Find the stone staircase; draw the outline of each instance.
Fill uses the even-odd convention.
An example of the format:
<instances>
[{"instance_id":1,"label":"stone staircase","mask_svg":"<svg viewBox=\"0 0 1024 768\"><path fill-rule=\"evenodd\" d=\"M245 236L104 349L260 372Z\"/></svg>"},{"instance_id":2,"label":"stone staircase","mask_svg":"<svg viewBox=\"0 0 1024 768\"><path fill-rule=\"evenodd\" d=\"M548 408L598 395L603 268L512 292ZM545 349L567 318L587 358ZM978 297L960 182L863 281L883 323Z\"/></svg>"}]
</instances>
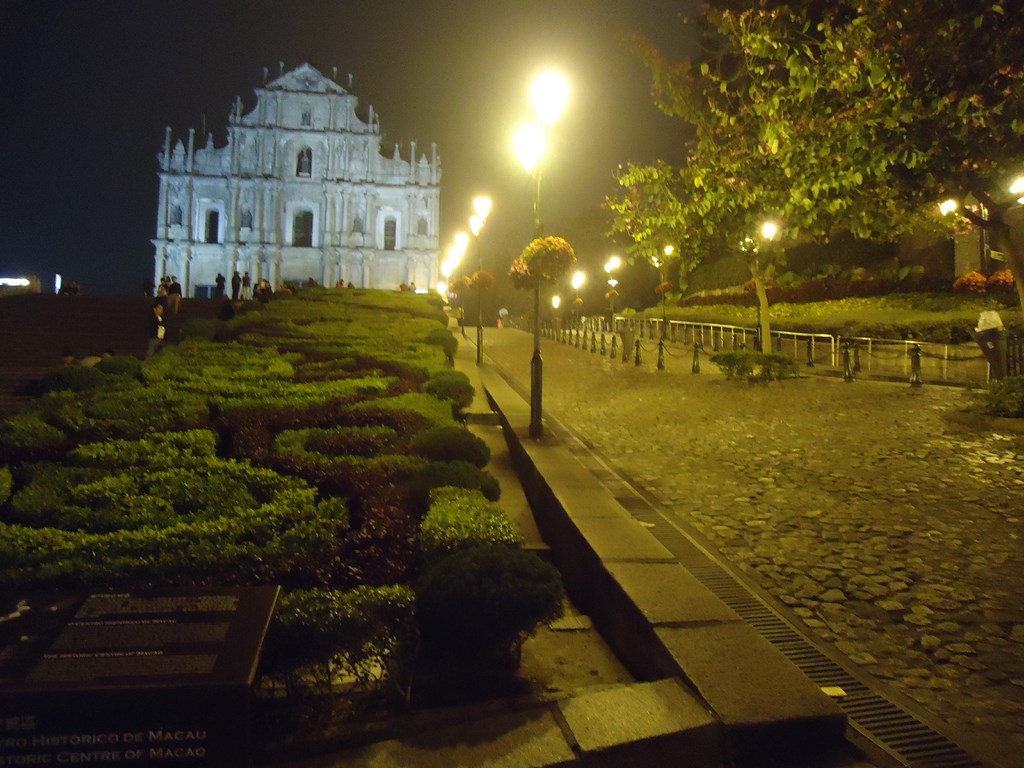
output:
<instances>
[{"instance_id":1,"label":"stone staircase","mask_svg":"<svg viewBox=\"0 0 1024 768\"><path fill-rule=\"evenodd\" d=\"M127 354L142 357L146 349L147 322L152 300L142 296L123 297L75 296L44 294L27 294L0 298L0 417L25 410L31 400L25 389L51 369L60 366L65 352L69 352L78 360L87 355L97 355L108 349L117 354ZM168 333L172 339L179 324L193 317L215 318L221 303L215 300L185 299L177 318L167 318Z\"/></svg>"}]
</instances>

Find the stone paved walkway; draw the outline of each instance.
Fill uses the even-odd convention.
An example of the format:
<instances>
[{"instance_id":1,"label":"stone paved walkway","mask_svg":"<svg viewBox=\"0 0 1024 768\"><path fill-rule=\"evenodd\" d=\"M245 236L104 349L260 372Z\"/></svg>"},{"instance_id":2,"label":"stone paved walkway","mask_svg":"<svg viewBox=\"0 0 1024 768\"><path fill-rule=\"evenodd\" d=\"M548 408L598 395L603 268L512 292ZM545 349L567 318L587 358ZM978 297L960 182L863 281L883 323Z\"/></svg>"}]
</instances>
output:
<instances>
[{"instance_id":1,"label":"stone paved walkway","mask_svg":"<svg viewBox=\"0 0 1024 768\"><path fill-rule=\"evenodd\" d=\"M1024 554L1020 537L1024 500L1024 434L957 416L968 400L964 390L813 377L763 385L727 381L705 360L701 375L690 374L690 359L669 358L666 371L655 371L653 354L641 368L544 339L544 406L555 418L577 431L608 461L661 500L662 506L799 616L814 634L960 732L962 744L989 765L1015 766L1024 750ZM528 387L531 337L520 331L486 329L484 351L498 365Z\"/></svg>"}]
</instances>

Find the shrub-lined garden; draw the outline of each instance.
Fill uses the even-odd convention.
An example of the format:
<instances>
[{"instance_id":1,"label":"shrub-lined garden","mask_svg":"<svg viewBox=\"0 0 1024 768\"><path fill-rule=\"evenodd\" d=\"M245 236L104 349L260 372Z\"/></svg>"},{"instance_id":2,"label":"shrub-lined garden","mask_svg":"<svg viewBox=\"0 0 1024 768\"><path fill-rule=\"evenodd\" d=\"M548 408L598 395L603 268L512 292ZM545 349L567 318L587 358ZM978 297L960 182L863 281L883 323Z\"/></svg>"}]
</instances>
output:
<instances>
[{"instance_id":1,"label":"shrub-lined garden","mask_svg":"<svg viewBox=\"0 0 1024 768\"><path fill-rule=\"evenodd\" d=\"M268 642L264 670L292 693L345 676L368 689L394 691L408 700L416 666L515 656L522 638L561 608L561 585L556 571L523 549L520 536L495 503L501 490L486 470L490 452L457 418L474 396L469 380L449 367L456 345L440 305L432 297L359 290L337 292L313 289L268 305L248 303L234 319L168 348L144 363L116 359L94 369L64 369L46 377L33 409L0 423L0 589L9 592L29 588L104 589L204 585L280 584L285 590Z\"/></svg>"}]
</instances>

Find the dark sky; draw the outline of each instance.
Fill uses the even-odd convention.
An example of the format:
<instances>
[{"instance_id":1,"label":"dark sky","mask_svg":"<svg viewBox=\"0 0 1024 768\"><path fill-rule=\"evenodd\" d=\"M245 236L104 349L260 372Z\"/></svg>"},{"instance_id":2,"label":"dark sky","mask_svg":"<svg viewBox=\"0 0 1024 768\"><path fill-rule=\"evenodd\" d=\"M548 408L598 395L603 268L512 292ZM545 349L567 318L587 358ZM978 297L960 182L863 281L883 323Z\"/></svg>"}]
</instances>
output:
<instances>
[{"instance_id":1,"label":"dark sky","mask_svg":"<svg viewBox=\"0 0 1024 768\"><path fill-rule=\"evenodd\" d=\"M237 95L249 111L266 66L274 78L282 60L287 71L307 60L329 76L336 65L343 87L350 72L362 108L372 104L380 117L387 156L399 142L406 157L410 139L425 153L436 141L442 164L442 248L465 223L473 194L487 192L496 200L486 234L520 249L531 236L532 186L511 151L511 133L530 116L528 82L543 66L558 68L571 82L573 91L544 166L543 211L549 233L614 191L613 173L618 164L674 155L677 126L652 106L647 73L629 52L624 38L638 31L673 53L687 50L689 29L680 18L693 12L698 0L358 0L0 0L0 275L38 274L46 290L57 271L94 293L128 293L151 274L158 184L156 159L168 124L179 138L205 123L218 145L224 143L228 110Z\"/></svg>"}]
</instances>

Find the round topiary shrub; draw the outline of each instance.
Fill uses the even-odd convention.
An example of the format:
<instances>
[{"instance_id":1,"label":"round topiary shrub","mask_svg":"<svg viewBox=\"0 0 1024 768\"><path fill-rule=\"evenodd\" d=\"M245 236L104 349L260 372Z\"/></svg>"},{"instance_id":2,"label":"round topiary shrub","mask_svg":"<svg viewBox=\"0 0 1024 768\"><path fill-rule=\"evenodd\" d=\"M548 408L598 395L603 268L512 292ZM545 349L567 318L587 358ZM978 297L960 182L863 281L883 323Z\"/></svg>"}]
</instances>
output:
<instances>
[{"instance_id":1,"label":"round topiary shrub","mask_svg":"<svg viewBox=\"0 0 1024 768\"><path fill-rule=\"evenodd\" d=\"M101 359L95 366L96 369L108 375L112 375L136 377L141 373L141 361L133 356L127 355L114 355L107 358Z\"/></svg>"},{"instance_id":2,"label":"round topiary shrub","mask_svg":"<svg viewBox=\"0 0 1024 768\"><path fill-rule=\"evenodd\" d=\"M484 441L464 427L457 425L439 425L418 433L410 442L409 452L438 462L465 461L482 468L490 461L490 450Z\"/></svg>"},{"instance_id":3,"label":"round topiary shrub","mask_svg":"<svg viewBox=\"0 0 1024 768\"><path fill-rule=\"evenodd\" d=\"M442 347L446 357L452 357L457 350L458 342L454 335L448 330L444 328L436 328L429 331L425 340L426 343Z\"/></svg>"},{"instance_id":4,"label":"round topiary shrub","mask_svg":"<svg viewBox=\"0 0 1024 768\"><path fill-rule=\"evenodd\" d=\"M501 493L499 483L493 476L467 461L453 461L451 462L432 462L415 473L407 485L407 497L411 508L422 518L428 512L430 501L430 492L435 488L450 486L479 490L489 501L498 501Z\"/></svg>"},{"instance_id":5,"label":"round topiary shrub","mask_svg":"<svg viewBox=\"0 0 1024 768\"><path fill-rule=\"evenodd\" d=\"M416 611L425 653L442 657L476 656L504 648L514 649L541 624L561 614L563 588L558 570L532 553L502 545L485 545L455 552L428 562L415 583Z\"/></svg>"},{"instance_id":6,"label":"round topiary shrub","mask_svg":"<svg viewBox=\"0 0 1024 768\"><path fill-rule=\"evenodd\" d=\"M434 374L423 387L424 392L442 400L451 401L454 411L459 411L467 407L472 403L475 391L467 376L462 372L451 370L444 370Z\"/></svg>"}]
</instances>

